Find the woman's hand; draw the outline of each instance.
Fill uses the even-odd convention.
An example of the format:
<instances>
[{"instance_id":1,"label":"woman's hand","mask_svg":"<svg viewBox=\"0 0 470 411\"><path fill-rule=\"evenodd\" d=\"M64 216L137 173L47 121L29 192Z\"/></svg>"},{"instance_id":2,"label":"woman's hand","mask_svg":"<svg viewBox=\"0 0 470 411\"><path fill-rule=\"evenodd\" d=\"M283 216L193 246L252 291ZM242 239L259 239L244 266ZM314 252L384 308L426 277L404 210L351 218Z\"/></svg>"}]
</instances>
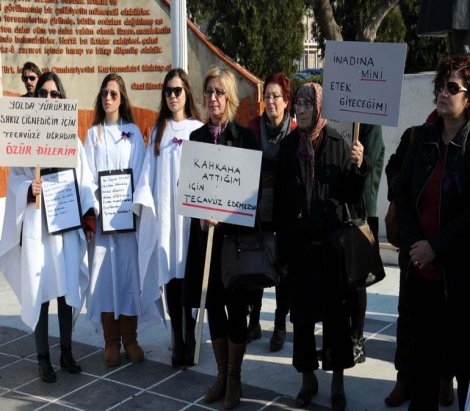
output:
<instances>
[{"instance_id":1,"label":"woman's hand","mask_svg":"<svg viewBox=\"0 0 470 411\"><path fill-rule=\"evenodd\" d=\"M42 183L41 180L33 180L31 185L32 189L32 191L31 191L33 196L36 196L41 194L42 187Z\"/></svg>"},{"instance_id":2,"label":"woman's hand","mask_svg":"<svg viewBox=\"0 0 470 411\"><path fill-rule=\"evenodd\" d=\"M362 165L363 159L363 152L364 148L363 146L359 140L358 140L352 144L351 151L351 161L359 167Z\"/></svg>"},{"instance_id":3,"label":"woman's hand","mask_svg":"<svg viewBox=\"0 0 470 411\"><path fill-rule=\"evenodd\" d=\"M429 264L434 260L436 256L432 248L427 240L418 241L412 245L409 254L413 265L418 268L421 269L425 267Z\"/></svg>"},{"instance_id":4,"label":"woman's hand","mask_svg":"<svg viewBox=\"0 0 470 411\"><path fill-rule=\"evenodd\" d=\"M200 226L203 232L204 231L208 231L209 227L214 226L214 227L218 225L219 223L218 221L214 219L210 219L204 220L205 219L200 219Z\"/></svg>"}]
</instances>

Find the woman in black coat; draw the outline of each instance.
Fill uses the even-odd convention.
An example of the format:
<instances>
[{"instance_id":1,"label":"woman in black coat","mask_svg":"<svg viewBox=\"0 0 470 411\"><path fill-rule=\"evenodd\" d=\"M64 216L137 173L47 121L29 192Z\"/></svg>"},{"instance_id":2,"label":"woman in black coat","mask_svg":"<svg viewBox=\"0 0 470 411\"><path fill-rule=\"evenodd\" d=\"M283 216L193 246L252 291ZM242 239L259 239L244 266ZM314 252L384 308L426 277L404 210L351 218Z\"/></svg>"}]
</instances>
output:
<instances>
[{"instance_id":1,"label":"woman in black coat","mask_svg":"<svg viewBox=\"0 0 470 411\"><path fill-rule=\"evenodd\" d=\"M437 411L439 407L439 388L441 359L445 351L449 356L458 384L459 409L463 411L470 378L470 340L466 326L470 321L470 280L467 255L470 245L470 55L445 59L439 66L434 82L438 120L434 123L415 128L415 137L404 159L400 172L396 193L400 231L400 262L401 275L406 281L406 296L410 318L411 348L411 399L409 411L422 410ZM404 134L412 133L409 128Z\"/></svg>"},{"instance_id":2,"label":"woman in black coat","mask_svg":"<svg viewBox=\"0 0 470 411\"><path fill-rule=\"evenodd\" d=\"M323 321L323 370L334 370L331 391L332 410L343 410L347 406L343 383L343 369L354 366L350 325L350 302L351 292L341 285L341 270L338 258L328 240L330 233L341 224L345 203L354 204L360 199L367 170L363 162L363 146L359 141L353 144L351 149L338 133L326 126L326 121L321 116L322 87L317 84L307 83L300 88L297 95L296 108L298 128L283 140L280 148L275 201L275 217L278 233L281 264L287 265L290 297L291 321L294 327L293 365L302 375L302 387L297 397L297 406L306 407L318 390L318 383L314 372L318 367L314 332L315 322Z\"/></svg>"},{"instance_id":3,"label":"woman in black coat","mask_svg":"<svg viewBox=\"0 0 470 411\"><path fill-rule=\"evenodd\" d=\"M241 389L240 372L246 344L247 324L246 315L249 292L242 290L224 289L221 276L221 252L224 234L235 231L238 227L230 224L222 224L212 219L206 220L192 219L191 226L184 288L186 304L192 307L198 307L200 302L208 228L214 226L213 244L206 304L211 339L219 374L214 384L205 395L205 403L212 403L224 397L224 409L233 409L240 401ZM209 70L203 81L204 105L208 115L208 121L203 127L191 133L189 140L213 144L218 144L249 149L257 149L256 138L250 130L237 124L234 119L239 103L235 78L232 73L224 69L216 67Z\"/></svg>"}]
</instances>

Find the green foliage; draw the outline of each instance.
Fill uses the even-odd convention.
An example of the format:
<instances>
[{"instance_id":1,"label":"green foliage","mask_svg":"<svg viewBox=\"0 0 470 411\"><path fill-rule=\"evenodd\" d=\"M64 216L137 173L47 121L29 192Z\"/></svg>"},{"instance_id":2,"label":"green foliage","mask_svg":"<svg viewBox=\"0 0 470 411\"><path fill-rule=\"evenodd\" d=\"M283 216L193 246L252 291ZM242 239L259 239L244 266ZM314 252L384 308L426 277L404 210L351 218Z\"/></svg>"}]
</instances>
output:
<instances>
[{"instance_id":1,"label":"green foliage","mask_svg":"<svg viewBox=\"0 0 470 411\"><path fill-rule=\"evenodd\" d=\"M416 28L422 0L401 0L399 6L390 10L386 15L379 27L375 41L380 42L407 42L408 50L405 69L406 73L434 70L441 58L448 53L448 43L446 38L432 37L417 37ZM377 3L382 0L330 0L334 16L337 23L341 28L341 32L344 40L358 40L365 26L369 20ZM325 39L320 30L318 25L314 23L312 29L314 36L319 39L320 46L324 52ZM306 7L313 8L315 0L305 0Z\"/></svg>"},{"instance_id":2,"label":"green foliage","mask_svg":"<svg viewBox=\"0 0 470 411\"><path fill-rule=\"evenodd\" d=\"M190 18L198 24L209 39L227 55L262 79L273 72L282 71L289 75L296 71L294 61L300 59L303 51L304 30L302 20L304 12L304 4L302 0L187 0L187 6Z\"/></svg>"},{"instance_id":3,"label":"green foliage","mask_svg":"<svg viewBox=\"0 0 470 411\"><path fill-rule=\"evenodd\" d=\"M408 45L408 52L406 61L405 72L412 73L435 70L439 62L449 51L447 38L433 37L425 36L421 37L416 34L416 29L419 16L421 0L402 0L400 7L403 18L408 29L405 38L405 40Z\"/></svg>"},{"instance_id":4,"label":"green foliage","mask_svg":"<svg viewBox=\"0 0 470 411\"><path fill-rule=\"evenodd\" d=\"M293 96L295 97L299 88L304 84L307 83L317 83L321 85L322 85L323 81L323 76L320 74L316 75L314 75L303 79L295 78L295 76L292 80L292 84Z\"/></svg>"}]
</instances>

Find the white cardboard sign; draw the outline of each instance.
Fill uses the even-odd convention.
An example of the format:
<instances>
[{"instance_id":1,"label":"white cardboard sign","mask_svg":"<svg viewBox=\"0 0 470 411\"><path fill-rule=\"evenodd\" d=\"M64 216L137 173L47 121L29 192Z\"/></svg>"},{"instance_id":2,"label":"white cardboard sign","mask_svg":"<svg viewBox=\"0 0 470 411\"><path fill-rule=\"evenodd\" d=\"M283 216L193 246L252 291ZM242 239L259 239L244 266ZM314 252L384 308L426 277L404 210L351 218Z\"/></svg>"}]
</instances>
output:
<instances>
[{"instance_id":1,"label":"white cardboard sign","mask_svg":"<svg viewBox=\"0 0 470 411\"><path fill-rule=\"evenodd\" d=\"M76 168L78 160L78 105L77 100L32 98L5 97L0 99L0 166Z\"/></svg>"},{"instance_id":2,"label":"white cardboard sign","mask_svg":"<svg viewBox=\"0 0 470 411\"><path fill-rule=\"evenodd\" d=\"M371 124L394 126L398 125L398 118L407 45L403 43L382 43L343 41L327 41L325 51L322 112L324 118Z\"/></svg>"},{"instance_id":3,"label":"white cardboard sign","mask_svg":"<svg viewBox=\"0 0 470 411\"><path fill-rule=\"evenodd\" d=\"M183 141L180 173L177 196L177 212L182 215L192 217L206 219L210 218L233 224L253 227L256 213L262 155L261 151L190 141Z\"/></svg>"}]
</instances>

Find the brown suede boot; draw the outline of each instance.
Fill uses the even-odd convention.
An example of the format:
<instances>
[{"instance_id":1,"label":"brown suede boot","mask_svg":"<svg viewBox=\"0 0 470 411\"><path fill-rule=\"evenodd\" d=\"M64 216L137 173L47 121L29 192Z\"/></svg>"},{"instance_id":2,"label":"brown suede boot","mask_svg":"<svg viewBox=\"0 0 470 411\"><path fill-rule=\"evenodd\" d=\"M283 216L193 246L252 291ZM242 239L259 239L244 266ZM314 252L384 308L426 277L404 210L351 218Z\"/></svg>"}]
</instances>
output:
<instances>
[{"instance_id":1,"label":"brown suede boot","mask_svg":"<svg viewBox=\"0 0 470 411\"><path fill-rule=\"evenodd\" d=\"M128 360L133 363L141 363L144 359L144 353L142 349L138 344L137 339L137 316L132 316L120 315L122 341Z\"/></svg>"},{"instance_id":2,"label":"brown suede boot","mask_svg":"<svg viewBox=\"0 0 470 411\"><path fill-rule=\"evenodd\" d=\"M218 374L215 382L214 383L205 395L204 400L207 404L217 401L225 395L226 386L227 370L227 364L228 354L227 341L226 337L222 337L212 341L212 345L217 365L218 370Z\"/></svg>"},{"instance_id":3,"label":"brown suede boot","mask_svg":"<svg viewBox=\"0 0 470 411\"><path fill-rule=\"evenodd\" d=\"M239 404L241 395L241 365L242 363L246 345L245 343L240 344L236 344L228 340L228 354L227 377L227 383L224 401L224 410L231 410Z\"/></svg>"},{"instance_id":4,"label":"brown suede boot","mask_svg":"<svg viewBox=\"0 0 470 411\"><path fill-rule=\"evenodd\" d=\"M397 381L393 389L390 393L385 399L385 404L389 407L398 407L402 405L405 401L409 399L409 396L405 384L401 381L397 380Z\"/></svg>"},{"instance_id":5,"label":"brown suede boot","mask_svg":"<svg viewBox=\"0 0 470 411\"><path fill-rule=\"evenodd\" d=\"M120 365L121 363L120 347L121 343L120 322L114 318L114 313L106 312L102 312L101 316L103 331L105 341L105 345L104 364L108 367L112 367Z\"/></svg>"}]
</instances>

